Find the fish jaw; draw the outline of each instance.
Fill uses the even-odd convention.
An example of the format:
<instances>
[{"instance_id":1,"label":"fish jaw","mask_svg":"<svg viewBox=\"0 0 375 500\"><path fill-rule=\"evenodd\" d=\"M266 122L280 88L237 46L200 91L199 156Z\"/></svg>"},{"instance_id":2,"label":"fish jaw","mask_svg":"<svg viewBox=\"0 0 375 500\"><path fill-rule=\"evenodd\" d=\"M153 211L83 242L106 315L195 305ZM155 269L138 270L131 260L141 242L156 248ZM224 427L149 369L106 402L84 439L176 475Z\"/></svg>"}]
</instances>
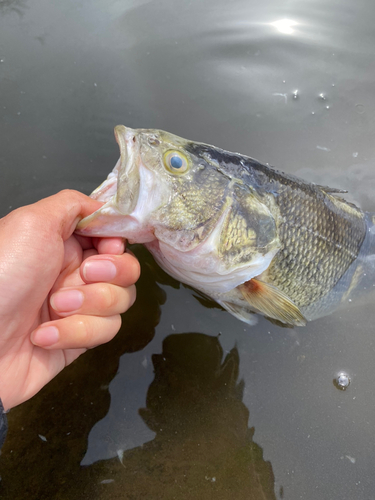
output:
<instances>
[{"instance_id":1,"label":"fish jaw","mask_svg":"<svg viewBox=\"0 0 375 500\"><path fill-rule=\"evenodd\" d=\"M80 221L76 228L75 233L82 236L91 237L121 237L126 239L131 243L145 243L153 241L155 238L152 228L140 223L138 219L131 215L124 216L113 203L112 199L94 213Z\"/></svg>"}]
</instances>

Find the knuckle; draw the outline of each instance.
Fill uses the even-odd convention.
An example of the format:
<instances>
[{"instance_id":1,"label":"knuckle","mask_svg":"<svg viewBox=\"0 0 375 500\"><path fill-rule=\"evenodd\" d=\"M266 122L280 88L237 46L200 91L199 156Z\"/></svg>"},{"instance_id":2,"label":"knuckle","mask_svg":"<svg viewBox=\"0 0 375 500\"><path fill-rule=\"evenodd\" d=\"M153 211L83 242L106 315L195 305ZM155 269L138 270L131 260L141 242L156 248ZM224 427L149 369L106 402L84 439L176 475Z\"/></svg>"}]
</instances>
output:
<instances>
[{"instance_id":1,"label":"knuckle","mask_svg":"<svg viewBox=\"0 0 375 500\"><path fill-rule=\"evenodd\" d=\"M108 309L113 309L116 305L118 301L118 294L116 289L115 286L107 284L100 284L99 287L98 293L100 297L100 304L101 308Z\"/></svg>"},{"instance_id":2,"label":"knuckle","mask_svg":"<svg viewBox=\"0 0 375 500\"><path fill-rule=\"evenodd\" d=\"M78 198L80 193L77 192L77 191L70 189L64 189L57 193L57 196L71 200L73 199L71 198Z\"/></svg>"},{"instance_id":3,"label":"knuckle","mask_svg":"<svg viewBox=\"0 0 375 500\"><path fill-rule=\"evenodd\" d=\"M92 348L110 341L118 332L121 326L121 317L119 314L106 317L88 316L78 321L75 328L80 331L77 337L77 345L74 347L85 348Z\"/></svg>"},{"instance_id":4,"label":"knuckle","mask_svg":"<svg viewBox=\"0 0 375 500\"><path fill-rule=\"evenodd\" d=\"M49 242L55 238L55 229L52 223L48 218L42 217L35 204L19 208L9 214L6 218L5 223L11 231L13 227L17 227L18 233L23 235L22 239L23 245L29 245L32 240L33 245L43 248L47 241ZM38 238L34 237L37 233Z\"/></svg>"},{"instance_id":5,"label":"knuckle","mask_svg":"<svg viewBox=\"0 0 375 500\"><path fill-rule=\"evenodd\" d=\"M33 209L33 205L28 207L22 207L16 210L8 215L9 219L12 223L17 224L17 227L22 230L27 232L29 231L33 231L40 228L41 224L41 220L37 213Z\"/></svg>"},{"instance_id":6,"label":"knuckle","mask_svg":"<svg viewBox=\"0 0 375 500\"><path fill-rule=\"evenodd\" d=\"M82 347L90 345L92 336L93 325L92 324L91 326L90 317L86 317L83 320L83 318L78 320L77 322L76 329L76 338L79 339L79 346Z\"/></svg>"}]
</instances>

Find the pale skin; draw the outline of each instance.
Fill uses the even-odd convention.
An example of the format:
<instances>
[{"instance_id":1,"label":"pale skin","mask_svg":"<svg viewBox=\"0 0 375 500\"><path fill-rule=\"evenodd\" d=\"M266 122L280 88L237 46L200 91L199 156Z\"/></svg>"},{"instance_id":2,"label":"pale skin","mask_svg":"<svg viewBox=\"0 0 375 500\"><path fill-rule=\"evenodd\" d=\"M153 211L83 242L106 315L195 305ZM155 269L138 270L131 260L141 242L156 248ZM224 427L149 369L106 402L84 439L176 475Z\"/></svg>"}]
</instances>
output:
<instances>
[{"instance_id":1,"label":"pale skin","mask_svg":"<svg viewBox=\"0 0 375 500\"><path fill-rule=\"evenodd\" d=\"M113 338L121 326L121 314L131 307L135 299L135 284L140 272L139 263L131 253L124 252L125 246L122 238L86 238L72 234L78 221L97 210L102 204L80 193L67 190L28 206L15 210L0 220L0 397L6 410L11 408L29 399L63 369L88 349L107 342Z\"/></svg>"}]
</instances>

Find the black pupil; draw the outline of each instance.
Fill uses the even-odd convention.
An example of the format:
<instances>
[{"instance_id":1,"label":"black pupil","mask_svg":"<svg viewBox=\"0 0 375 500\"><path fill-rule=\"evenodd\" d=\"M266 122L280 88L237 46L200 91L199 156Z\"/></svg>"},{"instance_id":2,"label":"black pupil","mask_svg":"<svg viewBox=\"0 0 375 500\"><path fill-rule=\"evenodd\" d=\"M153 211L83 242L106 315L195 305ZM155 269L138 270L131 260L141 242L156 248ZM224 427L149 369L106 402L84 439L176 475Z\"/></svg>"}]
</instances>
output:
<instances>
[{"instance_id":1,"label":"black pupil","mask_svg":"<svg viewBox=\"0 0 375 500\"><path fill-rule=\"evenodd\" d=\"M170 162L172 168L176 169L180 169L183 165L183 161L179 156L175 155L171 157Z\"/></svg>"}]
</instances>

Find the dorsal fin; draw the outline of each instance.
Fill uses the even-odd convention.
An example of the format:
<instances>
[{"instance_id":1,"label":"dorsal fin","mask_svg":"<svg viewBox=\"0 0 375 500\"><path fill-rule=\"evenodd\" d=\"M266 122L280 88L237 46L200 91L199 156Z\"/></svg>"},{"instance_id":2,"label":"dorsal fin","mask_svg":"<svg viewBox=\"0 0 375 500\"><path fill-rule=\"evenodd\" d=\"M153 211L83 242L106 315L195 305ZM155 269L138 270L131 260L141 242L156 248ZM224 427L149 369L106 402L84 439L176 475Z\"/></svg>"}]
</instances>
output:
<instances>
[{"instance_id":1,"label":"dorsal fin","mask_svg":"<svg viewBox=\"0 0 375 500\"><path fill-rule=\"evenodd\" d=\"M343 189L335 188L327 187L329 186L315 185L326 193L333 194L337 193L338 194L343 194L348 193L348 191Z\"/></svg>"}]
</instances>

